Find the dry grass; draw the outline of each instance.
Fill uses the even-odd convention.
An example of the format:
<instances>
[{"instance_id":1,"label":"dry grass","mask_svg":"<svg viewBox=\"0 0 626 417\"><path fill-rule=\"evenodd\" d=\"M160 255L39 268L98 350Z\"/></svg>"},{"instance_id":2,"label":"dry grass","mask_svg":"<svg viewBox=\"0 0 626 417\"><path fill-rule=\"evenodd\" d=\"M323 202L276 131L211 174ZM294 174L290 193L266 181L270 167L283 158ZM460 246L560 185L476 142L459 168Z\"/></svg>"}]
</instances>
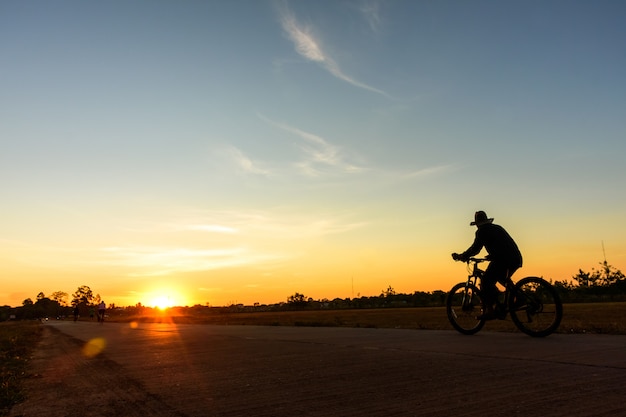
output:
<instances>
[{"instance_id":1,"label":"dry grass","mask_svg":"<svg viewBox=\"0 0 626 417\"><path fill-rule=\"evenodd\" d=\"M331 310L242 313L233 312L229 313L208 310L204 313L193 315L177 315L175 310L150 316L138 317L111 316L112 321L136 321L217 324L224 325L260 325L283 326L344 327L429 329L451 329L444 307L425 308L410 308ZM587 333L626 334L626 302L618 303L568 304L564 305L564 316L558 332L563 333ZM505 321L494 321L487 323L483 331L518 331L508 317Z\"/></svg>"},{"instance_id":2,"label":"dry grass","mask_svg":"<svg viewBox=\"0 0 626 417\"><path fill-rule=\"evenodd\" d=\"M560 327L560 332L581 333L623 334L626 334L626 302L617 302L613 303L564 304L564 317Z\"/></svg>"},{"instance_id":3,"label":"dry grass","mask_svg":"<svg viewBox=\"0 0 626 417\"><path fill-rule=\"evenodd\" d=\"M6 415L7 411L15 404L21 401L24 397L21 385L21 380L25 375L28 361L31 353L34 349L40 337L41 329L38 322L28 321L29 322L8 322L0 323L0 416Z\"/></svg>"}]
</instances>

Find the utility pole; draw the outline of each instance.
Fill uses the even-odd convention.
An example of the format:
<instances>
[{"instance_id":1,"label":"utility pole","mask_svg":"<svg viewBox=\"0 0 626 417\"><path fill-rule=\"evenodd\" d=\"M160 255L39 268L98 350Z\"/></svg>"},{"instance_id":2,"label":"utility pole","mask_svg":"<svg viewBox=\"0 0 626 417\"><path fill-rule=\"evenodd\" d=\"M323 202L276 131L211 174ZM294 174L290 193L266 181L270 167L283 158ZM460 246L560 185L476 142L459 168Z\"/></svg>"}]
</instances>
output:
<instances>
[{"instance_id":1,"label":"utility pole","mask_svg":"<svg viewBox=\"0 0 626 417\"><path fill-rule=\"evenodd\" d=\"M606 257L606 255L604 243L605 242L601 241L602 245L603 254L604 260L603 264L605 276L605 282L608 283L610 278L610 270Z\"/></svg>"}]
</instances>

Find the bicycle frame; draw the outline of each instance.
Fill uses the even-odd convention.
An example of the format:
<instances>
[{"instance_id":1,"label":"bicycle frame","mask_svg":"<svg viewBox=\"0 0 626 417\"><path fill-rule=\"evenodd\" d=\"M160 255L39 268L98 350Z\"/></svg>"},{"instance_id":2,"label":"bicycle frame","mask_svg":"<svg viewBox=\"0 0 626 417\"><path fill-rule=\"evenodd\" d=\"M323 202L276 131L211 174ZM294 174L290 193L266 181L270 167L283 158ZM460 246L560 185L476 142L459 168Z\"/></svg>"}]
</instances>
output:
<instances>
[{"instance_id":1,"label":"bicycle frame","mask_svg":"<svg viewBox=\"0 0 626 417\"><path fill-rule=\"evenodd\" d=\"M482 278L485 271L479 268L479 264L483 262L488 262L489 258L472 258L474 257L468 259L468 265L471 261L473 263L471 272L468 276L465 287L465 292L463 296L463 305L467 302L471 302L472 293L469 300L464 299L467 295L467 290L472 286L480 288L479 282ZM509 298L514 291L515 285L510 276L507 276L506 281L503 285L505 288L503 301L496 300L496 308L504 318L508 312Z\"/></svg>"}]
</instances>

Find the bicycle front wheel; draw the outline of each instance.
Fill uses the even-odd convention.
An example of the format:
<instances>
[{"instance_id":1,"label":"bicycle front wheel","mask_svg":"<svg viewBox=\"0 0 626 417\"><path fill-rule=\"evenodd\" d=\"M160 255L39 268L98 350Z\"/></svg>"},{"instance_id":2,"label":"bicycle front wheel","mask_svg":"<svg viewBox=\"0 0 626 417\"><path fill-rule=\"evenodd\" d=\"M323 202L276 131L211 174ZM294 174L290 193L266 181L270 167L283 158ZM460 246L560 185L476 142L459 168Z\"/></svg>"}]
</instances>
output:
<instances>
[{"instance_id":1,"label":"bicycle front wheel","mask_svg":"<svg viewBox=\"0 0 626 417\"><path fill-rule=\"evenodd\" d=\"M549 335L555 331L560 324L563 313L562 303L556 289L544 279L537 277L527 277L522 279L515 284L514 291L509 300L509 308L512 320L519 330L533 337L544 337Z\"/></svg>"},{"instance_id":2,"label":"bicycle front wheel","mask_svg":"<svg viewBox=\"0 0 626 417\"><path fill-rule=\"evenodd\" d=\"M448 294L446 302L446 309L448 318L453 327L462 334L471 335L476 333L481 330L485 323L485 320L478 320L477 316L481 314L482 302L479 289L472 285L468 285L465 283L459 283L452 288Z\"/></svg>"}]
</instances>

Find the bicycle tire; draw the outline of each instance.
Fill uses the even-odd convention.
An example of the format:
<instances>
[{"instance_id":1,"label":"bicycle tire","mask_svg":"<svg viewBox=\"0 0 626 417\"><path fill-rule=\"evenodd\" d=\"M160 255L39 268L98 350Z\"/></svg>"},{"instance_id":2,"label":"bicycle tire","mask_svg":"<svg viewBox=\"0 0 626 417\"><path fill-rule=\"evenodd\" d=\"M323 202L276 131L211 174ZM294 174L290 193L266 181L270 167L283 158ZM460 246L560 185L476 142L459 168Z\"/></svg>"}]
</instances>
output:
<instances>
[{"instance_id":1,"label":"bicycle tire","mask_svg":"<svg viewBox=\"0 0 626 417\"><path fill-rule=\"evenodd\" d=\"M544 337L549 335L556 331L560 324L563 314L563 307L559 296L556 290L552 285L542 278L536 277L527 277L518 281L514 287L514 293L509 298L509 310L512 320L518 329L524 333L533 337Z\"/></svg>"},{"instance_id":2,"label":"bicycle tire","mask_svg":"<svg viewBox=\"0 0 626 417\"><path fill-rule=\"evenodd\" d=\"M449 320L454 329L463 334L468 335L473 335L483 328L485 321L476 318L481 312L482 304L482 300L479 289L474 285L468 285L463 282L457 284L449 291L446 301L446 311Z\"/></svg>"}]
</instances>

